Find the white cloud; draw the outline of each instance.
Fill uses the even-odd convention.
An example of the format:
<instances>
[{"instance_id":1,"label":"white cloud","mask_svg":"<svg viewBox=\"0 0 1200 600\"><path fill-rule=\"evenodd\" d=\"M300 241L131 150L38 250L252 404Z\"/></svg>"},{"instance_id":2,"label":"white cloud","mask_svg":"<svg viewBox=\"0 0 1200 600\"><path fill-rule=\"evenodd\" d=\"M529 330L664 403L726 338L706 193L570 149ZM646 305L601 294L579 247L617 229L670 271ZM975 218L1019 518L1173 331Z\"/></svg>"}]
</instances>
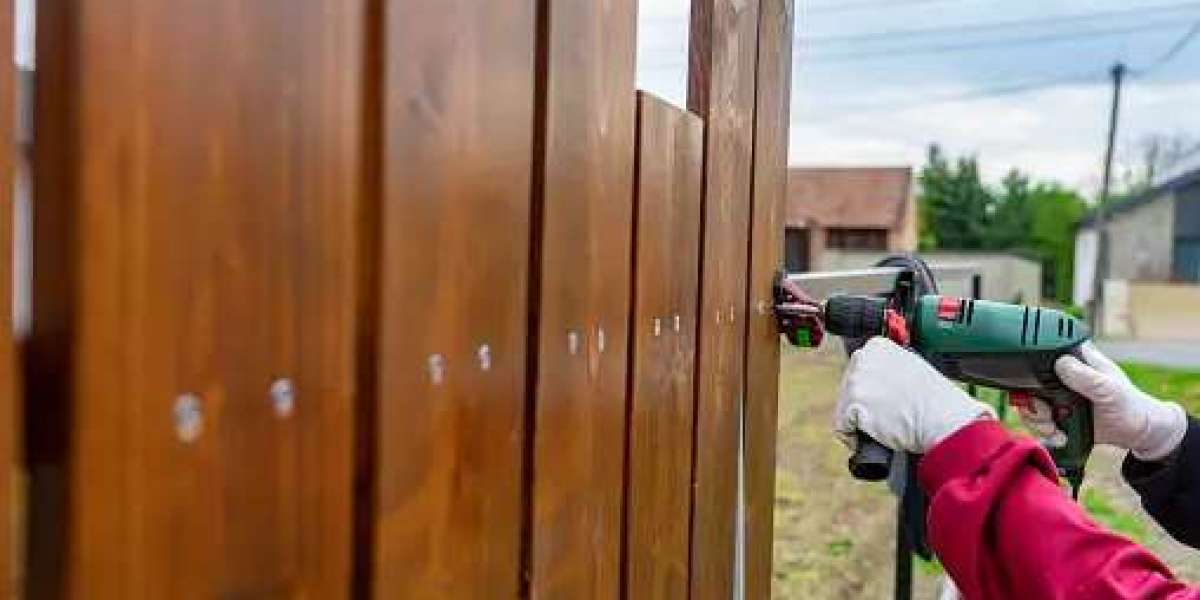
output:
<instances>
[{"instance_id":1,"label":"white cloud","mask_svg":"<svg viewBox=\"0 0 1200 600\"><path fill-rule=\"evenodd\" d=\"M1107 131L1110 88L1103 83L1053 88L1035 92L952 103L921 103L923 98L955 96L1013 81L1036 79L1040 65L1027 64L1023 67L1035 75L1010 73L995 81L994 65L931 81L924 66L910 75L922 85L897 85L911 77L880 79L876 71L858 71L855 65L833 72L847 78L832 86L831 73L800 70L793 86L791 161L795 164L860 165L923 164L928 144L938 142L950 153L978 154L985 177L995 182L1012 168L1093 192L1098 186ZM641 0L639 18L638 87L657 94L681 106L685 104L689 0ZM1129 81L1122 109L1120 140L1132 141L1149 133L1200 132L1200 83L1134 79ZM1082 64L1101 59L1052 55L1053 60L1071 60ZM862 111L862 105L883 106L882 110ZM952 64L957 58L948 54L944 60ZM1021 63L1004 67L1021 71ZM1083 68L1071 62L1070 69Z\"/></svg>"},{"instance_id":2,"label":"white cloud","mask_svg":"<svg viewBox=\"0 0 1200 600\"><path fill-rule=\"evenodd\" d=\"M986 177L996 181L1012 168L1093 191L1099 179L1108 119L1109 91L1105 86L1079 86L1050 89L1018 96L1006 96L950 104L913 106L896 99L899 109L845 114L832 105L793 111L791 159L794 164L922 164L927 146L935 141L952 153L977 154ZM1133 81L1127 90L1122 108L1121 139L1134 139L1149 132L1200 131L1200 114L1193 108L1200 99L1200 84L1158 84ZM931 96L957 93L956 89L922 90L918 93ZM885 98L904 97L890 90L878 95ZM794 92L803 95L803 87Z\"/></svg>"}]
</instances>

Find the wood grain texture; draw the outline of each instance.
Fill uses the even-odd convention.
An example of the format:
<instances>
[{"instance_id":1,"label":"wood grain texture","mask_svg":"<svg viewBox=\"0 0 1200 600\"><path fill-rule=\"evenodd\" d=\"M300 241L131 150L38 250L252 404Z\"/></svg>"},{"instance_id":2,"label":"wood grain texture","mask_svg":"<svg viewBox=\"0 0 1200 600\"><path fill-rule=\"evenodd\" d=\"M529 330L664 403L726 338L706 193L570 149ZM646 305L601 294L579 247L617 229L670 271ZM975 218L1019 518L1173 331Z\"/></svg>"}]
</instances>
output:
<instances>
[{"instance_id":1,"label":"wood grain texture","mask_svg":"<svg viewBox=\"0 0 1200 600\"><path fill-rule=\"evenodd\" d=\"M646 93L639 93L637 172L635 209L634 280L631 332L627 505L626 510L626 599L672 599L687 597L690 521L695 341L699 262L700 190L703 164L703 124L699 118Z\"/></svg>"},{"instance_id":2,"label":"wood grain texture","mask_svg":"<svg viewBox=\"0 0 1200 600\"><path fill-rule=\"evenodd\" d=\"M18 523L14 519L21 503L13 484L18 478L17 450L19 413L18 404L20 386L16 370L16 348L12 330L13 270L13 223L14 211L13 194L17 147L14 143L14 123L11 119L0 119L0 139L6 142L0 149L0 189L7 190L0 200L0 506L5 512L0 515L0 596L7 598L19 597L20 568L16 561L23 554L13 546L19 539L16 535ZM0 114L14 116L16 75L13 60L14 7L12 0L0 1L0 64L5 65L0 71Z\"/></svg>"},{"instance_id":3,"label":"wood grain texture","mask_svg":"<svg viewBox=\"0 0 1200 600\"><path fill-rule=\"evenodd\" d=\"M602 0L591 2L540 1L542 55L540 161L535 175L540 211L539 247L533 259L540 271L537 298L534 436L532 498L527 555L531 596L539 598L614 598L620 593L620 555L623 463L630 285L635 104L634 85L636 8L635 0Z\"/></svg>"},{"instance_id":4,"label":"wood grain texture","mask_svg":"<svg viewBox=\"0 0 1200 600\"><path fill-rule=\"evenodd\" d=\"M794 0L760 0L756 107L755 120L753 198L751 224L748 304L751 308L747 329L745 427L746 493L746 599L767 599L771 598L775 486L777 416L779 385L780 347L777 329L772 311L774 275L781 268L787 181L794 15Z\"/></svg>"},{"instance_id":5,"label":"wood grain texture","mask_svg":"<svg viewBox=\"0 0 1200 600\"><path fill-rule=\"evenodd\" d=\"M146 0L65 0L39 4L39 44L66 51L42 66L50 71L39 83L39 155L64 160L39 169L35 217L35 252L56 247L47 262L35 257L35 281L52 282L34 288L34 335L47 350L34 358L29 372L63 379L48 407L65 421L51 432L49 466L67 477L58 521L69 524L60 555L43 559L64 566L57 595L93 598L342 597L349 591L350 547L356 204L359 197L362 2L295 1L162 3ZM196 440L183 441L174 426L176 399L185 392L198 396L204 425ZM267 393L273 380L292 377L298 391L294 413L278 415ZM57 284L65 295L48 296Z\"/></svg>"},{"instance_id":6,"label":"wood grain texture","mask_svg":"<svg viewBox=\"0 0 1200 600\"><path fill-rule=\"evenodd\" d=\"M696 401L696 430L692 527L691 594L693 598L727 598L733 591L735 517L738 492L738 439L743 395L748 252L759 0L693 0L692 11L688 106L706 121L701 288L699 305Z\"/></svg>"},{"instance_id":7,"label":"wood grain texture","mask_svg":"<svg viewBox=\"0 0 1200 600\"><path fill-rule=\"evenodd\" d=\"M386 4L383 157L382 302L379 361L377 533L375 541L374 596L381 598L512 598L519 592L520 571L528 281L534 117L535 10L534 1L419 0Z\"/></svg>"}]
</instances>

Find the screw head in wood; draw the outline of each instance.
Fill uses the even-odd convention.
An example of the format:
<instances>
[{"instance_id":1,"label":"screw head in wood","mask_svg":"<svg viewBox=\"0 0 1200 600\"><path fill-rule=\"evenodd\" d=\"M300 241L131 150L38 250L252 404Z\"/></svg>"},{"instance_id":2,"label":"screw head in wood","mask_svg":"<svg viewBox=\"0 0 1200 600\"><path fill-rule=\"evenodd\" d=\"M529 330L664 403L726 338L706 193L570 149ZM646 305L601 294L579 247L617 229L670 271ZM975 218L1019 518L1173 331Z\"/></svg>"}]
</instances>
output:
<instances>
[{"instance_id":1,"label":"screw head in wood","mask_svg":"<svg viewBox=\"0 0 1200 600\"><path fill-rule=\"evenodd\" d=\"M482 344L477 351L477 356L480 369L485 372L490 371L492 367L492 352L490 346L487 344Z\"/></svg>"},{"instance_id":2,"label":"screw head in wood","mask_svg":"<svg viewBox=\"0 0 1200 600\"><path fill-rule=\"evenodd\" d=\"M293 414L295 407L296 393L295 386L292 380L288 378L280 378L271 383L269 390L269 398L276 416L280 418L288 418Z\"/></svg>"},{"instance_id":3,"label":"screw head in wood","mask_svg":"<svg viewBox=\"0 0 1200 600\"><path fill-rule=\"evenodd\" d=\"M433 354L428 359L428 370L430 381L435 386L443 384L445 380L447 367L445 357L440 354Z\"/></svg>"},{"instance_id":4,"label":"screw head in wood","mask_svg":"<svg viewBox=\"0 0 1200 600\"><path fill-rule=\"evenodd\" d=\"M192 393L183 393L176 398L173 408L173 419L177 439L186 444L194 443L203 432L203 415L200 397Z\"/></svg>"}]
</instances>

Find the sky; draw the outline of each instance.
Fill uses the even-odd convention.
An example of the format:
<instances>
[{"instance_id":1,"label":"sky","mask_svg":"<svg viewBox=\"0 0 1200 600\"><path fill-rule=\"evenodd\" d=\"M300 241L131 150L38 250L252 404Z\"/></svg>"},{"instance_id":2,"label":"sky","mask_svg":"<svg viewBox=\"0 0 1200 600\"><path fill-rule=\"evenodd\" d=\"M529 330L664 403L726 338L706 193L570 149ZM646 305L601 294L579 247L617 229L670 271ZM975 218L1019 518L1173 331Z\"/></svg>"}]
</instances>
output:
<instances>
[{"instance_id":1,"label":"sky","mask_svg":"<svg viewBox=\"0 0 1200 600\"><path fill-rule=\"evenodd\" d=\"M1116 61L1126 62L1137 75L1127 79L1122 103L1118 147L1121 160L1132 160L1138 141L1152 134L1188 134L1200 140L1200 34L1167 62L1155 66L1200 20L1200 0L797 0L797 37L795 47L790 159L793 165L922 165L930 143L939 143L950 155L975 154L986 178L996 182L1012 169L1094 193L1100 182L1112 91L1109 70ZM683 106L685 99L689 0L640 0L638 86ZM1043 21L1011 28L1008 22Z\"/></svg>"}]
</instances>

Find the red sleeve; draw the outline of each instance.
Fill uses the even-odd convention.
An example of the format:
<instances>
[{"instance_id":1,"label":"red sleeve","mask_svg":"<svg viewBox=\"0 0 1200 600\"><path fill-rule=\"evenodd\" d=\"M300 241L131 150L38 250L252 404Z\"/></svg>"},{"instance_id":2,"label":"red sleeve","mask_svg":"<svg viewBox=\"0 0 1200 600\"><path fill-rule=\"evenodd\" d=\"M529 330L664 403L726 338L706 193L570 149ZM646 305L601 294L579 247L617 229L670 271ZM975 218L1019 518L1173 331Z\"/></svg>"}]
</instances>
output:
<instances>
[{"instance_id":1,"label":"red sleeve","mask_svg":"<svg viewBox=\"0 0 1200 600\"><path fill-rule=\"evenodd\" d=\"M1167 567L1145 549L1096 525L1058 486L1055 468L1048 453L1033 440L1015 437L994 421L979 421L951 435L922 459L919 477L931 499L928 519L930 544L966 599L1038 598L1139 599L1200 599L1200 591L1176 580Z\"/></svg>"}]
</instances>

